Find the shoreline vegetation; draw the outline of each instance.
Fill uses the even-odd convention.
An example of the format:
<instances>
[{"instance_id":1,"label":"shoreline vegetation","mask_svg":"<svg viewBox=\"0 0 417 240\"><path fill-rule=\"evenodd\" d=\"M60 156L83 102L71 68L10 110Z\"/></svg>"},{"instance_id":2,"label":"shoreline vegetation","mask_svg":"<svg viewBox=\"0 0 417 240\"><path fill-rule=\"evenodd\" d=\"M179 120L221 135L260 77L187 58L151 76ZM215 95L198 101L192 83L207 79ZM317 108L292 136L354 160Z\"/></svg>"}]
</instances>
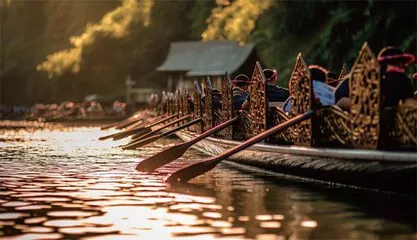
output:
<instances>
[{"instance_id":1,"label":"shoreline vegetation","mask_svg":"<svg viewBox=\"0 0 417 240\"><path fill-rule=\"evenodd\" d=\"M417 39L416 3L412 1L263 1L249 0L185 1L180 4L176 1L137 0L72 2L68 1L22 1L10 0L1 2L0 9L2 25L1 40L1 104L27 104L39 102L48 103L71 100L78 101L90 94L115 95L125 92L125 77L131 75L139 87L165 88L167 77L155 71L165 58L172 41L236 40L242 44L254 43L261 59L267 67L275 67L279 70L278 85L287 86L296 53L302 52L308 62L321 65L334 72L339 72L344 62L351 66L362 43L366 41L377 51L388 45L396 46L412 54L417 55L416 43ZM415 64L409 68L409 74L416 72L417 68Z\"/></svg>"}]
</instances>

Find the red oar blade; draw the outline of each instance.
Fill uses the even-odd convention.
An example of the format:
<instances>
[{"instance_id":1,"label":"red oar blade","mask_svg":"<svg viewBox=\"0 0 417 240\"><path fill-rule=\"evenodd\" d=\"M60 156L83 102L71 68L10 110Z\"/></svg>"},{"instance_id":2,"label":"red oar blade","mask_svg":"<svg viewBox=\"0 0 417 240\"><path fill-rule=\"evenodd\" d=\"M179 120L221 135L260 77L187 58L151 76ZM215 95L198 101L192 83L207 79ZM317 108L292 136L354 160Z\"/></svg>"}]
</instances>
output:
<instances>
[{"instance_id":1,"label":"red oar blade","mask_svg":"<svg viewBox=\"0 0 417 240\"><path fill-rule=\"evenodd\" d=\"M145 159L136 165L136 170L140 171L151 172L158 168L171 162L177 159L182 156L187 149L188 149L189 145L185 143L181 143L181 144L176 145L169 148L152 156Z\"/></svg>"},{"instance_id":2,"label":"red oar blade","mask_svg":"<svg viewBox=\"0 0 417 240\"><path fill-rule=\"evenodd\" d=\"M165 180L165 182L169 183L182 182L187 182L192 179L209 171L215 167L220 161L215 158L212 159L190 165L175 172L168 176Z\"/></svg>"}]
</instances>

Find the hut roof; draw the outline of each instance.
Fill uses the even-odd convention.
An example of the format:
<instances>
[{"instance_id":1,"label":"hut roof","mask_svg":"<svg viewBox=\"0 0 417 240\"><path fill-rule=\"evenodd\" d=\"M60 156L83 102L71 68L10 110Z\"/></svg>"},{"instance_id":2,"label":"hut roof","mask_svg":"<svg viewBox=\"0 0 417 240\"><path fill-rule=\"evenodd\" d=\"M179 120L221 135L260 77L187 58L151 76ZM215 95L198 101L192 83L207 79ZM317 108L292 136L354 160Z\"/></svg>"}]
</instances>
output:
<instances>
[{"instance_id":1,"label":"hut roof","mask_svg":"<svg viewBox=\"0 0 417 240\"><path fill-rule=\"evenodd\" d=\"M239 45L239 43L235 41L191 41L187 42L172 42L169 53L165 61L161 66L156 69L159 71L185 71L187 76L208 76L223 75L226 71L231 72L235 72L245 61L254 49L254 44L247 44L243 46Z\"/></svg>"}]
</instances>

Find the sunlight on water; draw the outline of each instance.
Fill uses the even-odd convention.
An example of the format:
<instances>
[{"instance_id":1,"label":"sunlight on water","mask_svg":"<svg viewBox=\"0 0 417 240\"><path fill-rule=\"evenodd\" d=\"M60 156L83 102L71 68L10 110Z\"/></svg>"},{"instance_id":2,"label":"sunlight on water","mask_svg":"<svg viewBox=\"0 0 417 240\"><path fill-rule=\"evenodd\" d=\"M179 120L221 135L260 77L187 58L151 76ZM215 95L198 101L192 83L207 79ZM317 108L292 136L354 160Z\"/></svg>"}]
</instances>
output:
<instances>
[{"instance_id":1,"label":"sunlight on water","mask_svg":"<svg viewBox=\"0 0 417 240\"><path fill-rule=\"evenodd\" d=\"M242 171L226 165L221 165L209 173L196 179L192 184L169 186L162 181L167 174L191 162L205 157L194 150L188 151L182 158L151 174L134 171L135 163L180 140L172 139L163 140L134 151L122 151L119 146L127 143L129 139L97 141L99 137L115 132L111 130L102 131L97 127L52 124L45 128L12 130L0 128L0 161L0 235L2 239L177 239L307 239L311 238L344 239L373 239L381 237L405 239L416 238L416 231L412 224L416 215L392 216L390 212L385 216L368 208L379 196L369 198L367 193L362 196L364 204L354 205L349 203L352 192L327 189L326 191L309 189L288 180L273 178L246 171ZM396 204L390 207L400 207ZM330 192L337 191L337 195Z\"/></svg>"}]
</instances>

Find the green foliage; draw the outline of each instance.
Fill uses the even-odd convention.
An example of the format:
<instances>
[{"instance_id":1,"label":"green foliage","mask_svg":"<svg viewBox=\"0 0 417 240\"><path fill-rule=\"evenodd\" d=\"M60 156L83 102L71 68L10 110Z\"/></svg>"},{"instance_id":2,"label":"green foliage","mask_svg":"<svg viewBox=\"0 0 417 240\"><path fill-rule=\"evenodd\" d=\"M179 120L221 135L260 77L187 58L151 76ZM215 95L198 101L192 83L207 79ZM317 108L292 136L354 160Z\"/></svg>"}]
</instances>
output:
<instances>
[{"instance_id":1,"label":"green foliage","mask_svg":"<svg viewBox=\"0 0 417 240\"><path fill-rule=\"evenodd\" d=\"M1 56L1 103L18 103L44 101L80 100L91 93L120 95L124 90L126 76L131 75L139 86L165 87L166 77L154 70L164 61L172 41L221 39L238 41L243 44L250 42L255 43L257 51L265 67L276 67L279 72L279 85L287 86L296 56L301 51L309 64L320 64L336 73L345 62L351 67L363 42L367 41L376 55L383 46L397 46L410 53L416 54L417 30L416 1L333 1L325 0L311 1L233 0L183 1L179 5L178 1L134 0L112 1L82 1L75 4L71 1L0 1L0 11L2 23ZM415 72L417 64L413 64L409 71Z\"/></svg>"},{"instance_id":2,"label":"green foliage","mask_svg":"<svg viewBox=\"0 0 417 240\"><path fill-rule=\"evenodd\" d=\"M78 73L81 69L81 63L83 55L91 55L100 46L101 42L110 39L114 39L123 40L130 32L132 24L138 27L149 25L149 17L152 4L152 0L144 0L139 3L135 0L124 0L121 6L106 14L98 24L87 25L83 34L75 37L71 37L70 41L73 46L73 48L57 52L47 56L47 60L37 66L37 71L45 71L49 74L49 78L54 78L59 77L68 71L74 73Z\"/></svg>"},{"instance_id":3,"label":"green foliage","mask_svg":"<svg viewBox=\"0 0 417 240\"><path fill-rule=\"evenodd\" d=\"M206 0L202 1L196 1L189 15L189 19L191 20L191 38L198 39L200 39L202 34L206 30L207 26L207 19L208 19L210 15L212 10L216 7L216 1L214 0Z\"/></svg>"},{"instance_id":4,"label":"green foliage","mask_svg":"<svg viewBox=\"0 0 417 240\"><path fill-rule=\"evenodd\" d=\"M251 41L255 42L262 58L267 65L276 67L280 69L279 84L286 86L291 73L295 58L298 52L302 52L308 64L319 64L337 73L341 68L342 64L347 63L351 68L362 44L367 41L376 55L379 50L388 45L400 47L407 52L416 54L416 18L411 18L406 16L415 16L416 3L412 1L387 2L375 1L344 1L280 1L273 4L258 21L256 29L251 35ZM417 71L415 65L409 68L410 73Z\"/></svg>"},{"instance_id":5,"label":"green foliage","mask_svg":"<svg viewBox=\"0 0 417 240\"><path fill-rule=\"evenodd\" d=\"M254 0L237 0L230 2L227 0L217 2L217 7L213 9L211 14L207 21L208 25L206 30L203 32L202 37L205 40L211 40L215 39L226 40L235 40L241 43L245 43L254 28L255 28L256 22L262 13L269 8L271 1L267 0L260 1Z\"/></svg>"},{"instance_id":6,"label":"green foliage","mask_svg":"<svg viewBox=\"0 0 417 240\"><path fill-rule=\"evenodd\" d=\"M89 24L80 36L70 38L72 48L59 51L48 56L46 61L38 65L38 70L48 73L49 77L57 80L61 83L66 82L69 76L76 76L71 84L74 89L74 97L81 99L86 95L94 93L103 94L123 94L125 89L124 83L126 76L130 75L137 80L139 86L150 85L158 86L161 81L154 81L161 79L161 75L152 73L158 65L162 62L171 41L186 39L190 33L187 15L194 2L190 1L183 4L175 2L167 2L147 0L124 0L121 5L105 15L98 24ZM167 28L167 24L172 26Z\"/></svg>"},{"instance_id":7,"label":"green foliage","mask_svg":"<svg viewBox=\"0 0 417 240\"><path fill-rule=\"evenodd\" d=\"M58 82L51 82L36 70L36 65L43 61L46 55L52 52L70 47L68 40L70 36L80 34L87 23L93 21L97 21L107 12L118 5L118 1L85 1L75 4L71 1L34 1L30 0L24 1L11 1L7 6L3 5L0 7L1 19L1 97L0 104L21 103L31 103L39 101L49 102L58 101L63 98L68 100L72 97L69 91L56 92Z\"/></svg>"}]
</instances>

